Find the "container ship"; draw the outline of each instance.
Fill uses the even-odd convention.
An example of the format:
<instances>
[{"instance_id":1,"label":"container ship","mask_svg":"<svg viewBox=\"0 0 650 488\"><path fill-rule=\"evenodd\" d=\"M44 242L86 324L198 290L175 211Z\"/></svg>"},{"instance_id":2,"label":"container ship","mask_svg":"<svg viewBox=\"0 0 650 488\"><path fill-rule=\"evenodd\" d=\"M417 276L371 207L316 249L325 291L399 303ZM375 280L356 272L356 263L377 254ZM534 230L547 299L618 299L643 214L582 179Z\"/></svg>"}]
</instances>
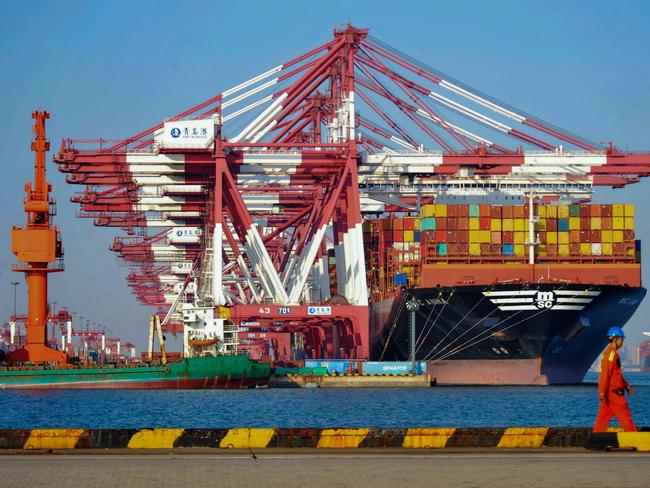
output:
<instances>
[{"instance_id":1,"label":"container ship","mask_svg":"<svg viewBox=\"0 0 650 488\"><path fill-rule=\"evenodd\" d=\"M606 345L605 331L612 325L624 325L637 309L647 291L641 286L640 242L634 239L634 206L587 204L578 205L536 204L532 201L518 205L460 204L426 204L416 217L393 218L367 221L364 228L372 301L370 308L370 339L371 357L376 360L408 360L413 339L417 360L427 361L429 374L440 384L556 384L579 383L597 356ZM409 326L410 313L405 304L415 298L420 307L415 313L415 338Z\"/></svg>"}]
</instances>

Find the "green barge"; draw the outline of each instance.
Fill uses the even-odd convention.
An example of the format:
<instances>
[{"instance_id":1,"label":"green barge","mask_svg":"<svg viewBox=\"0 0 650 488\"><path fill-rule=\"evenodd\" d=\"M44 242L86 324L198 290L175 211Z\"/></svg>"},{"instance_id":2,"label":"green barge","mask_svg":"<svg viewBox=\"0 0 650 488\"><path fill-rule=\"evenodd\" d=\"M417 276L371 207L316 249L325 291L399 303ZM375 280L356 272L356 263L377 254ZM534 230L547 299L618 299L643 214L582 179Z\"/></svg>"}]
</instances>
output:
<instances>
[{"instance_id":1,"label":"green barge","mask_svg":"<svg viewBox=\"0 0 650 488\"><path fill-rule=\"evenodd\" d=\"M110 368L102 367L63 367L52 369L35 367L9 368L0 371L0 389L191 389L214 388L249 388L267 385L271 374L270 364L251 360L247 356L236 355L228 356L185 358L163 365L123 366Z\"/></svg>"}]
</instances>

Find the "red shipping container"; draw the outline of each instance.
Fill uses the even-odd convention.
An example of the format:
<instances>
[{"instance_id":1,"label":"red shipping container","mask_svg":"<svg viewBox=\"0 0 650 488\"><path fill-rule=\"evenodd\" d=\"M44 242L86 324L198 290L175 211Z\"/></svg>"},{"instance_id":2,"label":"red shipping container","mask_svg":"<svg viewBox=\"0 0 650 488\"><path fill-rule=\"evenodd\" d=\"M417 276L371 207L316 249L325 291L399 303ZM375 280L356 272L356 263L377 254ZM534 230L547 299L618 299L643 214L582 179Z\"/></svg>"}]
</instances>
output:
<instances>
[{"instance_id":1,"label":"red shipping container","mask_svg":"<svg viewBox=\"0 0 650 488\"><path fill-rule=\"evenodd\" d=\"M620 255L624 254L625 250L624 243L615 242L617 243L613 243L613 253L616 255Z\"/></svg>"},{"instance_id":2,"label":"red shipping container","mask_svg":"<svg viewBox=\"0 0 650 488\"><path fill-rule=\"evenodd\" d=\"M490 253L491 251L491 244L485 243L481 243L480 246L480 250L482 255L485 255Z\"/></svg>"},{"instance_id":3,"label":"red shipping container","mask_svg":"<svg viewBox=\"0 0 650 488\"><path fill-rule=\"evenodd\" d=\"M547 255L552 256L557 256L558 252L558 245L554 244L548 244L546 248L547 250Z\"/></svg>"},{"instance_id":4,"label":"red shipping container","mask_svg":"<svg viewBox=\"0 0 650 488\"><path fill-rule=\"evenodd\" d=\"M450 230L456 230L458 227L458 223L457 225L458 219L455 217L451 217L453 218L447 218L447 229Z\"/></svg>"},{"instance_id":5,"label":"red shipping container","mask_svg":"<svg viewBox=\"0 0 650 488\"><path fill-rule=\"evenodd\" d=\"M392 229L391 224L391 219L387 219L389 218L381 220L381 229L384 230L390 230Z\"/></svg>"},{"instance_id":6,"label":"red shipping container","mask_svg":"<svg viewBox=\"0 0 650 488\"><path fill-rule=\"evenodd\" d=\"M590 232L590 242L597 243L601 242L601 231L599 230L593 230L591 231Z\"/></svg>"},{"instance_id":7,"label":"red shipping container","mask_svg":"<svg viewBox=\"0 0 650 488\"><path fill-rule=\"evenodd\" d=\"M580 241L580 231L578 230L573 230L569 231L569 239L570 243L579 243Z\"/></svg>"},{"instance_id":8,"label":"red shipping container","mask_svg":"<svg viewBox=\"0 0 650 488\"><path fill-rule=\"evenodd\" d=\"M469 255L469 244L467 243L458 243L456 246L456 254L459 255Z\"/></svg>"},{"instance_id":9,"label":"red shipping container","mask_svg":"<svg viewBox=\"0 0 650 488\"><path fill-rule=\"evenodd\" d=\"M458 215L458 205L456 204L448 204L447 207L447 216L450 217L457 217Z\"/></svg>"},{"instance_id":10,"label":"red shipping container","mask_svg":"<svg viewBox=\"0 0 650 488\"><path fill-rule=\"evenodd\" d=\"M427 231L421 231L421 241L423 242L435 240L435 231L429 230L425 230Z\"/></svg>"},{"instance_id":11,"label":"red shipping container","mask_svg":"<svg viewBox=\"0 0 650 488\"><path fill-rule=\"evenodd\" d=\"M612 205L601 205L601 216L604 217L612 217Z\"/></svg>"},{"instance_id":12,"label":"red shipping container","mask_svg":"<svg viewBox=\"0 0 650 488\"><path fill-rule=\"evenodd\" d=\"M491 232L491 243L494 244L501 244L502 240L501 237L502 237L500 232Z\"/></svg>"},{"instance_id":13,"label":"red shipping container","mask_svg":"<svg viewBox=\"0 0 650 488\"><path fill-rule=\"evenodd\" d=\"M557 232L558 228L558 226L557 219L551 218L550 219L546 219L546 231L549 232Z\"/></svg>"},{"instance_id":14,"label":"red shipping container","mask_svg":"<svg viewBox=\"0 0 650 488\"><path fill-rule=\"evenodd\" d=\"M479 207L479 217L488 218L490 217L490 205L486 204L481 204Z\"/></svg>"},{"instance_id":15,"label":"red shipping container","mask_svg":"<svg viewBox=\"0 0 650 488\"><path fill-rule=\"evenodd\" d=\"M587 243L591 242L591 231L589 230L581 230L580 233L580 242L583 243Z\"/></svg>"},{"instance_id":16,"label":"red shipping container","mask_svg":"<svg viewBox=\"0 0 650 488\"><path fill-rule=\"evenodd\" d=\"M513 218L514 213L513 208L513 206L512 206L507 205L502 207L502 218L505 219L509 219Z\"/></svg>"},{"instance_id":17,"label":"red shipping container","mask_svg":"<svg viewBox=\"0 0 650 488\"><path fill-rule=\"evenodd\" d=\"M406 218L404 219L403 220L403 229L406 230L414 230L414 219L410 218Z\"/></svg>"},{"instance_id":18,"label":"red shipping container","mask_svg":"<svg viewBox=\"0 0 650 488\"><path fill-rule=\"evenodd\" d=\"M459 243L467 243L469 240L469 231L465 230L459 230L458 232L457 230L458 238L459 239L457 239Z\"/></svg>"},{"instance_id":19,"label":"red shipping container","mask_svg":"<svg viewBox=\"0 0 650 488\"><path fill-rule=\"evenodd\" d=\"M436 233L436 242L440 242L442 243L446 242L447 232L446 230L437 230Z\"/></svg>"},{"instance_id":20,"label":"red shipping container","mask_svg":"<svg viewBox=\"0 0 650 488\"><path fill-rule=\"evenodd\" d=\"M443 217L436 217L436 230L446 230L447 228L447 219Z\"/></svg>"},{"instance_id":21,"label":"red shipping container","mask_svg":"<svg viewBox=\"0 0 650 488\"><path fill-rule=\"evenodd\" d=\"M636 240L635 239L635 234L633 230L624 230L624 241L628 242Z\"/></svg>"},{"instance_id":22,"label":"red shipping container","mask_svg":"<svg viewBox=\"0 0 650 488\"><path fill-rule=\"evenodd\" d=\"M613 218L611 217L601 217L601 229L604 230L611 230L612 228L613 222Z\"/></svg>"},{"instance_id":23,"label":"red shipping container","mask_svg":"<svg viewBox=\"0 0 650 488\"><path fill-rule=\"evenodd\" d=\"M590 206L585 204L579 206L579 214L581 218L588 217L590 217Z\"/></svg>"},{"instance_id":24,"label":"red shipping container","mask_svg":"<svg viewBox=\"0 0 650 488\"><path fill-rule=\"evenodd\" d=\"M479 220L479 229L482 230L490 230L490 225L491 219L488 217L480 217Z\"/></svg>"},{"instance_id":25,"label":"red shipping container","mask_svg":"<svg viewBox=\"0 0 650 488\"><path fill-rule=\"evenodd\" d=\"M457 255L458 253L458 244L456 243L449 243L447 246L447 254L450 255Z\"/></svg>"},{"instance_id":26,"label":"red shipping container","mask_svg":"<svg viewBox=\"0 0 650 488\"><path fill-rule=\"evenodd\" d=\"M493 219L501 219L502 217L502 207L500 206L490 206L490 217Z\"/></svg>"},{"instance_id":27,"label":"red shipping container","mask_svg":"<svg viewBox=\"0 0 650 488\"><path fill-rule=\"evenodd\" d=\"M457 216L460 217L468 217L469 215L469 210L468 205L464 204L459 204L457 207Z\"/></svg>"},{"instance_id":28,"label":"red shipping container","mask_svg":"<svg viewBox=\"0 0 650 488\"><path fill-rule=\"evenodd\" d=\"M491 247L491 254L495 256L500 256L502 253L502 248L501 244L492 244Z\"/></svg>"},{"instance_id":29,"label":"red shipping container","mask_svg":"<svg viewBox=\"0 0 650 488\"><path fill-rule=\"evenodd\" d=\"M392 230L383 230L382 232L382 236L385 242L392 242L393 232Z\"/></svg>"},{"instance_id":30,"label":"red shipping container","mask_svg":"<svg viewBox=\"0 0 650 488\"><path fill-rule=\"evenodd\" d=\"M581 255L580 243L576 242L570 242L569 247L570 255L574 256L578 256Z\"/></svg>"},{"instance_id":31,"label":"red shipping container","mask_svg":"<svg viewBox=\"0 0 650 488\"><path fill-rule=\"evenodd\" d=\"M458 235L456 230L448 230L447 233L446 241L449 243L452 242L457 242L458 240Z\"/></svg>"},{"instance_id":32,"label":"red shipping container","mask_svg":"<svg viewBox=\"0 0 650 488\"><path fill-rule=\"evenodd\" d=\"M394 242L403 242L403 231L401 230L393 230L392 233L392 238Z\"/></svg>"},{"instance_id":33,"label":"red shipping container","mask_svg":"<svg viewBox=\"0 0 650 488\"><path fill-rule=\"evenodd\" d=\"M594 205L590 205L590 216L593 217L601 217L602 215L601 205L595 204Z\"/></svg>"},{"instance_id":34,"label":"red shipping container","mask_svg":"<svg viewBox=\"0 0 650 488\"><path fill-rule=\"evenodd\" d=\"M526 216L525 209L523 205L518 205L513 207L513 218L525 218Z\"/></svg>"},{"instance_id":35,"label":"red shipping container","mask_svg":"<svg viewBox=\"0 0 650 488\"><path fill-rule=\"evenodd\" d=\"M403 223L402 219L401 219L396 218L392 219L392 229L395 230L402 230L403 228Z\"/></svg>"},{"instance_id":36,"label":"red shipping container","mask_svg":"<svg viewBox=\"0 0 650 488\"><path fill-rule=\"evenodd\" d=\"M467 217L459 217L458 220L458 227L457 225L458 230L468 230L469 228L469 218Z\"/></svg>"},{"instance_id":37,"label":"red shipping container","mask_svg":"<svg viewBox=\"0 0 650 488\"><path fill-rule=\"evenodd\" d=\"M514 232L507 231L502 233L502 240L503 244L514 244Z\"/></svg>"},{"instance_id":38,"label":"red shipping container","mask_svg":"<svg viewBox=\"0 0 650 488\"><path fill-rule=\"evenodd\" d=\"M546 244L546 232L543 232L539 233L539 240L540 244Z\"/></svg>"},{"instance_id":39,"label":"red shipping container","mask_svg":"<svg viewBox=\"0 0 650 488\"><path fill-rule=\"evenodd\" d=\"M587 230L591 228L590 218L588 217L582 217L581 215L580 220L580 229L583 230ZM582 210L582 205L581 207L581 212Z\"/></svg>"}]
</instances>

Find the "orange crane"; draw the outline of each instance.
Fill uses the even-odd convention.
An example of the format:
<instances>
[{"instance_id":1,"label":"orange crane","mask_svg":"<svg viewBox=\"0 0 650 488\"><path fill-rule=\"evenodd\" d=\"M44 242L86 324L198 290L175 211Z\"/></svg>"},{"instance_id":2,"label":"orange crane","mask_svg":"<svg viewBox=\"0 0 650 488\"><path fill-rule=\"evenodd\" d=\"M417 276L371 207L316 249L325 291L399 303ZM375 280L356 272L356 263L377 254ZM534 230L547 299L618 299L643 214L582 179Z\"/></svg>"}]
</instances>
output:
<instances>
[{"instance_id":1,"label":"orange crane","mask_svg":"<svg viewBox=\"0 0 650 488\"><path fill-rule=\"evenodd\" d=\"M63 251L58 229L52 225L51 218L54 214L54 200L50 200L51 185L46 181L46 153L51 147L45 133L45 121L51 117L48 111L34 111L31 117L36 120L33 129L35 136L30 149L35 152L34 185L28 182L25 186L26 196L24 203L24 209L27 216L27 224L25 228L16 227L12 228L12 251L17 257L19 264L13 267L14 271L25 273L28 290L28 317L25 343L23 347L11 352L8 357L8 362L52 363L67 364L67 354L47 346L48 300L48 273L63 271L62 259Z\"/></svg>"}]
</instances>

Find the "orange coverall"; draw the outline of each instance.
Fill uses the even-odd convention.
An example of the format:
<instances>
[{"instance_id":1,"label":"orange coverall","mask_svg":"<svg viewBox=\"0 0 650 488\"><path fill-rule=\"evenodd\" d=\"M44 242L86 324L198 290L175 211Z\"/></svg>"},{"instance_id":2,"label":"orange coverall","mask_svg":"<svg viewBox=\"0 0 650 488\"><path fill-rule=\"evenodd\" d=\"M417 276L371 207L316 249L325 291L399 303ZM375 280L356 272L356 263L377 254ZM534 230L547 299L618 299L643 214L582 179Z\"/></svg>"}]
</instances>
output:
<instances>
[{"instance_id":1,"label":"orange coverall","mask_svg":"<svg viewBox=\"0 0 650 488\"><path fill-rule=\"evenodd\" d=\"M605 432L612 417L616 417L625 431L637 431L632 419L631 414L625 396L617 394L613 390L626 390L629 386L627 382L623 377L620 358L614 345L610 344L603 354L599 379L599 396L603 399L600 404L600 408L594 426L594 432Z\"/></svg>"}]
</instances>

